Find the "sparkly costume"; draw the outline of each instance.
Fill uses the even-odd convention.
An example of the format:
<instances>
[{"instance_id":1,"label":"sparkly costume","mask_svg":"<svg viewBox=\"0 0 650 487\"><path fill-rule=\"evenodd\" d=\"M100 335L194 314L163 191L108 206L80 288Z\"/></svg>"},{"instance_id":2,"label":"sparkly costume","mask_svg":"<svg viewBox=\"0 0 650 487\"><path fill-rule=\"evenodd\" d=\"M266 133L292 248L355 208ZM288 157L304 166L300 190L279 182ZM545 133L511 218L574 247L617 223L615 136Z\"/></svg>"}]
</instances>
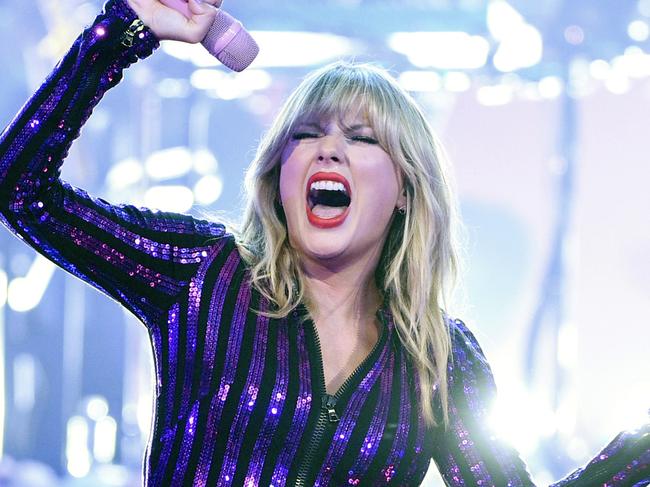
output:
<instances>
[{"instance_id":1,"label":"sparkly costume","mask_svg":"<svg viewBox=\"0 0 650 487\"><path fill-rule=\"evenodd\" d=\"M490 369L477 342L461 321L448 319L454 348L449 370L451 424L447 430L426 428L416 406L421 393L414 368L400 342L386 305L376 314L384 328L375 348L333 397L326 394L318 337L312 320L299 324L306 310L302 305L283 320L259 317L251 310L269 305L247 282L248 271L233 241L222 225L181 215L113 205L59 180L60 165L88 117L105 92L120 81L123 70L138 59L150 55L159 43L149 30L128 30L136 16L123 0L110 0L92 25L83 32L61 62L0 137L0 219L13 233L63 268L120 302L146 325L153 347L157 380L155 422L145 461L145 484L154 486L185 485L420 485L432 457L449 485L520 486L533 485L523 464L514 451L494 437L487 427L487 409L495 389ZM587 467L557 485L635 485L650 477L650 434L647 430L622 434Z\"/></svg>"}]
</instances>

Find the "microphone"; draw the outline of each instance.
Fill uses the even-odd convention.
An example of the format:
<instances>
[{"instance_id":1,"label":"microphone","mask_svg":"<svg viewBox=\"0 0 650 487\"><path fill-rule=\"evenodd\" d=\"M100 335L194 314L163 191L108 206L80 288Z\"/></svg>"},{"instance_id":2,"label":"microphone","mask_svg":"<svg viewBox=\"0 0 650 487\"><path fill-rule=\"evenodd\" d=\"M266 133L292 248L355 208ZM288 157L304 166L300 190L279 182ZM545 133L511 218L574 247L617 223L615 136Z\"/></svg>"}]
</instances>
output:
<instances>
[{"instance_id":1,"label":"microphone","mask_svg":"<svg viewBox=\"0 0 650 487\"><path fill-rule=\"evenodd\" d=\"M215 20L201 43L209 52L228 68L238 72L242 71L250 65L259 52L259 47L250 34L244 28L241 22L233 17L222 9L218 9ZM163 4L180 12L188 18L192 15L186 0L160 0Z\"/></svg>"}]
</instances>

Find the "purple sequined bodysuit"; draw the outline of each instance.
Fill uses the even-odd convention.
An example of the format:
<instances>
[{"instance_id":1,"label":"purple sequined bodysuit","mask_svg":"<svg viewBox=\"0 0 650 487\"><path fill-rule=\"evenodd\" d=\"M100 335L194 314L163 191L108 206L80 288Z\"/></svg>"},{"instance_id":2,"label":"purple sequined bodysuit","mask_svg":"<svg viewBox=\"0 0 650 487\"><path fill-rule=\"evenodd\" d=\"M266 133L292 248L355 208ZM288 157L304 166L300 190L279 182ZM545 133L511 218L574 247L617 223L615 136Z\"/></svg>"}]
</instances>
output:
<instances>
[{"instance_id":1,"label":"purple sequined bodysuit","mask_svg":"<svg viewBox=\"0 0 650 487\"><path fill-rule=\"evenodd\" d=\"M486 413L495 389L491 371L477 342L461 321L448 319L454 347L449 367L450 423L448 429L427 429L416 407L420 393L416 372L400 342L386 305L377 314L384 331L373 350L333 397L325 393L320 347L313 321L299 319L307 312L302 305L284 319L267 319L251 311L269 306L247 282L248 271L231 236L218 224L183 215L152 211L127 205L116 206L73 187L59 179L60 167L74 139L105 92L119 82L126 67L152 53L159 43L148 28L135 35L129 47L124 35L136 16L123 0L110 0L92 25L84 31L48 78L3 133L0 142L0 220L16 235L58 265L120 302L146 325L153 347L157 380L155 421L143 468L146 486L212 485L279 486L306 485L420 485L432 458L449 486L524 486L532 484L522 460L487 428ZM650 477L650 433L646 430L622 434L588 465L557 485L640 485Z\"/></svg>"}]
</instances>

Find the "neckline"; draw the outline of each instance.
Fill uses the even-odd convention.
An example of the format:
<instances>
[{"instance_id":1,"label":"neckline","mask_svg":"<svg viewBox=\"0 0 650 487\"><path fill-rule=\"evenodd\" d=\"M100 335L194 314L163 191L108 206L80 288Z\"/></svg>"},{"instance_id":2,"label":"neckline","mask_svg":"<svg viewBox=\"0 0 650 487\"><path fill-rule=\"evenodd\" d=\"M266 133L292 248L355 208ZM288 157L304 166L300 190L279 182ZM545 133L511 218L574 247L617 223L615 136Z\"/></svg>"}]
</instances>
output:
<instances>
[{"instance_id":1,"label":"neckline","mask_svg":"<svg viewBox=\"0 0 650 487\"><path fill-rule=\"evenodd\" d=\"M312 368L312 388L314 392L318 392L321 397L328 396L334 397L338 400L351 390L355 390L352 386L366 376L370 368L375 364L380 353L384 348L388 339L392 332L393 328L392 319L390 319L390 313L385 309L385 302L375 313L381 328L379 337L373 348L345 380L333 395L327 392L324 374L324 364L320 340L316 326L304 304L301 301L297 307L297 316L299 320L306 316L306 323L314 341L315 355L316 362ZM313 371L317 372L315 378Z\"/></svg>"}]
</instances>

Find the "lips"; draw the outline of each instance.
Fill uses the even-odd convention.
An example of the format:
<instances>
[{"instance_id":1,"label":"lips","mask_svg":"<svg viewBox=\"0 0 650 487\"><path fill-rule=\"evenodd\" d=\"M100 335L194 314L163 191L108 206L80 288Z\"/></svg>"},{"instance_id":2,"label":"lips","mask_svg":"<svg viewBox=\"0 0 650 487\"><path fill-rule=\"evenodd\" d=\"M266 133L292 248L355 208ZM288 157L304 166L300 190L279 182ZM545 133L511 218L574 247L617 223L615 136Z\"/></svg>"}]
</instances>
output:
<instances>
[{"instance_id":1,"label":"lips","mask_svg":"<svg viewBox=\"0 0 650 487\"><path fill-rule=\"evenodd\" d=\"M306 188L306 198L309 198L309 194L310 188L312 183L317 181L326 180L334 181L342 183L345 187L347 194L351 199L352 195L349 182L344 176L338 173L332 172L317 172L310 177L307 183Z\"/></svg>"},{"instance_id":2,"label":"lips","mask_svg":"<svg viewBox=\"0 0 650 487\"><path fill-rule=\"evenodd\" d=\"M348 206L342 214L332 218L322 218L313 213L310 206L309 199L310 188L312 183L317 181L326 180L338 182L343 184L348 195L351 197L351 191L349 183L345 177L340 174L333 172L317 172L310 177L307 184L306 193L305 208L309 222L315 226L324 229L336 227L342 224L350 213L350 206Z\"/></svg>"}]
</instances>

